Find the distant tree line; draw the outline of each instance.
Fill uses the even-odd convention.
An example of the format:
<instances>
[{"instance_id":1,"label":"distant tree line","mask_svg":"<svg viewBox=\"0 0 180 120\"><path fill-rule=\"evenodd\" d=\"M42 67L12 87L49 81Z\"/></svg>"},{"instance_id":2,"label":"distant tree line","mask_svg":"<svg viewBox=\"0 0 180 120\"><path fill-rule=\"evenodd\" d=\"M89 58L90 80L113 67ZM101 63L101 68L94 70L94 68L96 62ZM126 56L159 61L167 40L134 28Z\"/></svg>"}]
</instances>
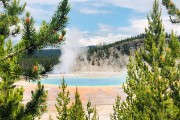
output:
<instances>
[{"instance_id":1,"label":"distant tree line","mask_svg":"<svg viewBox=\"0 0 180 120\"><path fill-rule=\"evenodd\" d=\"M24 57L21 59L20 59L19 63L20 65L23 69L24 70L23 73L25 76L29 74L28 73L32 70L33 66L37 63L42 66L43 70L44 69L42 72L42 74L48 72L52 70L52 67L60 62L59 59L61 55L61 51L58 49L45 49L47 50L43 50L39 52L37 52L33 55L28 55Z\"/></svg>"},{"instance_id":2,"label":"distant tree line","mask_svg":"<svg viewBox=\"0 0 180 120\"><path fill-rule=\"evenodd\" d=\"M144 38L145 40L146 35L147 34L143 33L136 36L133 36L129 38L127 38L123 40L118 41L110 44L104 44L96 46L90 46L88 47L87 60L90 61L91 61L91 56L96 55L95 57L99 59L102 58L109 58L110 54L111 54L110 52L110 48L116 48L119 52L120 50L122 54L125 54L130 55L130 49L132 48L137 49L140 45L144 43ZM171 35L172 34L166 33L166 38L167 40L170 39ZM113 56L116 58L120 57L115 53L113 53ZM177 36L179 39L180 41L180 36Z\"/></svg>"},{"instance_id":3,"label":"distant tree line","mask_svg":"<svg viewBox=\"0 0 180 120\"><path fill-rule=\"evenodd\" d=\"M110 56L110 50L108 49L115 47L120 51L124 54L128 54L128 55L130 54L129 50L131 46L125 43L127 43L132 42L137 40L141 40L144 39L145 35L146 34L139 34L139 35L132 37L124 39L125 40L118 41L114 43L109 44L105 44L97 46L89 46L88 52L87 55L87 60L90 61L91 61L91 57L93 54L97 54L96 55L95 57L99 59L102 58L109 58ZM112 55L117 58L120 57L115 53ZM122 51L119 49L121 49L119 45L122 45L123 48Z\"/></svg>"}]
</instances>

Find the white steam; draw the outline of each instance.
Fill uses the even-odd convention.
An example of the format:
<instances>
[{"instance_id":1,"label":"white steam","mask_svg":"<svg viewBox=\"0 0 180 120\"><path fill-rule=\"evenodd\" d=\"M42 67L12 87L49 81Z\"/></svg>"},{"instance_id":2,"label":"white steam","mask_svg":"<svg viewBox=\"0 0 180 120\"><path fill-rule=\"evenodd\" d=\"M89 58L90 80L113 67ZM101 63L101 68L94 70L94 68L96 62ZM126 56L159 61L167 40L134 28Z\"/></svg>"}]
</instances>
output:
<instances>
[{"instance_id":1,"label":"white steam","mask_svg":"<svg viewBox=\"0 0 180 120\"><path fill-rule=\"evenodd\" d=\"M62 54L60 58L59 59L60 63L58 65L54 66L54 68L52 72L53 73L57 74L62 73L68 73L72 71L72 68L75 63L77 58L81 51L80 48L81 47L79 43L80 39L84 38L83 37L83 33L79 31L80 30L73 28L75 29L68 29L67 31L65 44L61 46L61 50Z\"/></svg>"}]
</instances>

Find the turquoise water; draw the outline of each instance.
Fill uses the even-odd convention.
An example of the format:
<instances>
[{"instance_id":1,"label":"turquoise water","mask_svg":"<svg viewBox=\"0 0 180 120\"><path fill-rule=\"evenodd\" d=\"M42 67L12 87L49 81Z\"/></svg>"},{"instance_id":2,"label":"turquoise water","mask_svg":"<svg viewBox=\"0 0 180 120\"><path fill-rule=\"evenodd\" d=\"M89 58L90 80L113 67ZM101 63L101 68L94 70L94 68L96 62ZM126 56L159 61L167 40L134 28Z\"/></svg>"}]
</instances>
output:
<instances>
[{"instance_id":1,"label":"turquoise water","mask_svg":"<svg viewBox=\"0 0 180 120\"><path fill-rule=\"evenodd\" d=\"M117 86L123 84L126 80L125 81L126 75L120 75L122 76L106 77L64 77L65 81L68 86ZM63 77L50 77L42 79L41 78L41 83L44 84L59 85L61 84L62 78Z\"/></svg>"}]
</instances>

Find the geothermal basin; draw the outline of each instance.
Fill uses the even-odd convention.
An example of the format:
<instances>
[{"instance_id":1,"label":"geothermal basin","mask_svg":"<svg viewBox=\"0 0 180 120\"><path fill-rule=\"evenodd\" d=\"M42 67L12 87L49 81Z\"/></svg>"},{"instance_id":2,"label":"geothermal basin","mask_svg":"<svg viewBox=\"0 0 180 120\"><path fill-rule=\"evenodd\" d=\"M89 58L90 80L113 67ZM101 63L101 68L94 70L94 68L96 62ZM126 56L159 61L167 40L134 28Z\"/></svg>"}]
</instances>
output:
<instances>
[{"instance_id":1,"label":"geothermal basin","mask_svg":"<svg viewBox=\"0 0 180 120\"><path fill-rule=\"evenodd\" d=\"M69 90L70 94L70 98L73 103L74 99L74 94L76 90L76 86L77 86L84 108L85 109L86 109L86 105L89 99L91 100L92 106L96 106L100 120L110 120L110 116L113 112L113 105L117 96L117 95L121 96L121 100L125 100L127 96L124 92L123 87L122 89L122 84L125 83L126 79L127 72L121 72L117 73L91 73L65 74L49 74L47 78L42 78L40 83L44 84L45 90L48 90L47 107L48 111L42 115L41 119L39 120L48 120L50 114L54 120L57 120L56 115L57 115L57 111L55 107L56 101L57 95L60 91L59 86L61 83L64 76L64 78L67 85L68 85L67 90ZM23 99L24 103L26 103L30 100L31 96L31 90L33 90L37 88L37 84L35 83L30 83L23 81L21 81L15 84L18 86L23 86L25 90Z\"/></svg>"},{"instance_id":2,"label":"geothermal basin","mask_svg":"<svg viewBox=\"0 0 180 120\"><path fill-rule=\"evenodd\" d=\"M126 75L117 75L119 76L114 76L96 77L92 76L94 77L78 76L50 76L46 78L42 78L41 81L42 84L56 85L60 85L62 81L63 77L65 81L65 83L69 86L115 86L122 85L125 81Z\"/></svg>"},{"instance_id":3,"label":"geothermal basin","mask_svg":"<svg viewBox=\"0 0 180 120\"><path fill-rule=\"evenodd\" d=\"M56 85L60 85L62 81L63 77L65 81L65 83L69 86L118 86L123 84L124 82L125 84L126 78L126 74L117 75L107 76L105 74L103 75L99 75L101 76L95 75L48 75L48 77L44 78L41 79L41 83L43 84Z\"/></svg>"}]
</instances>

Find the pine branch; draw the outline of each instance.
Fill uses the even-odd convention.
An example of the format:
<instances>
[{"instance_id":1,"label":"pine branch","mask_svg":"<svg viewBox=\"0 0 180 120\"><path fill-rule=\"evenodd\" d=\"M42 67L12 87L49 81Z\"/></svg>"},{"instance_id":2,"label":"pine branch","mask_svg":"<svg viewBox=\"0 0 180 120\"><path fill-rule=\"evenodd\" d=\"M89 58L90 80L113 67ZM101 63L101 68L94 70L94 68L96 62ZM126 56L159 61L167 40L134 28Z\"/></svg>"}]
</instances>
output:
<instances>
[{"instance_id":1,"label":"pine branch","mask_svg":"<svg viewBox=\"0 0 180 120\"><path fill-rule=\"evenodd\" d=\"M171 22L177 24L175 23L180 23L180 19L172 19L172 16L169 16Z\"/></svg>"},{"instance_id":2,"label":"pine branch","mask_svg":"<svg viewBox=\"0 0 180 120\"><path fill-rule=\"evenodd\" d=\"M0 61L3 61L9 58L11 58L18 54L23 52L24 51L28 49L25 48L23 48L19 50L11 53L4 57L0 59Z\"/></svg>"},{"instance_id":3,"label":"pine branch","mask_svg":"<svg viewBox=\"0 0 180 120\"><path fill-rule=\"evenodd\" d=\"M12 57L20 53L28 51L28 53L36 51L39 47L40 49L48 45L52 45L61 43L64 39L64 35L66 34L64 30L63 29L65 28L68 21L67 15L70 10L69 3L68 5L68 0L64 0L58 5L58 9L53 16L51 22L48 24L44 22L41 27L39 33L37 33L40 37L37 41L37 38L29 38L36 36L36 33L31 33L34 32L35 32L35 30L33 26L34 22L32 18L33 17L29 18L30 14L27 13L26 16L27 18L23 20L25 21L24 25L27 26L27 30L29 30L29 27L31 27L30 31L26 31L26 30L24 31L28 33L22 38L27 42L29 42L25 44L29 46L27 46L21 49L11 53L6 56L5 56L2 58L0 58L0 61L2 61ZM61 31L61 35L59 36L58 32ZM27 19L28 18L28 22Z\"/></svg>"},{"instance_id":4,"label":"pine branch","mask_svg":"<svg viewBox=\"0 0 180 120\"><path fill-rule=\"evenodd\" d=\"M168 11L168 14L170 15L169 18L170 16L170 21L175 24L180 23L180 11L172 1L173 0L162 0L162 4L165 6ZM172 19L172 17L173 16L176 18Z\"/></svg>"},{"instance_id":5,"label":"pine branch","mask_svg":"<svg viewBox=\"0 0 180 120\"><path fill-rule=\"evenodd\" d=\"M8 0L1 0L5 9L6 7L7 9L8 3L6 3L10 1Z\"/></svg>"}]
</instances>

